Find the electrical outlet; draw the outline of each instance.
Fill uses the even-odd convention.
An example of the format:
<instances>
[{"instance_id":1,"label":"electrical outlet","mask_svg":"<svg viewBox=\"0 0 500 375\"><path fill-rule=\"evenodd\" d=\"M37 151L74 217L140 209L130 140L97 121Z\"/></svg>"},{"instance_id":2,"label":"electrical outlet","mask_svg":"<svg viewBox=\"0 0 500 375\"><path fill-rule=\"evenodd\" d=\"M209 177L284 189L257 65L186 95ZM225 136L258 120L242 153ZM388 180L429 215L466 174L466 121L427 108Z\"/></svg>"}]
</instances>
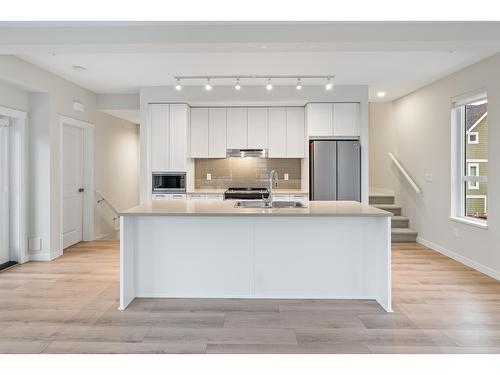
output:
<instances>
[{"instance_id":1,"label":"electrical outlet","mask_svg":"<svg viewBox=\"0 0 500 375\"><path fill-rule=\"evenodd\" d=\"M207 173L206 176L206 178L209 182L212 178L211 173Z\"/></svg>"},{"instance_id":2,"label":"electrical outlet","mask_svg":"<svg viewBox=\"0 0 500 375\"><path fill-rule=\"evenodd\" d=\"M289 174L288 173L284 173L284 180L287 181L289 180Z\"/></svg>"}]
</instances>

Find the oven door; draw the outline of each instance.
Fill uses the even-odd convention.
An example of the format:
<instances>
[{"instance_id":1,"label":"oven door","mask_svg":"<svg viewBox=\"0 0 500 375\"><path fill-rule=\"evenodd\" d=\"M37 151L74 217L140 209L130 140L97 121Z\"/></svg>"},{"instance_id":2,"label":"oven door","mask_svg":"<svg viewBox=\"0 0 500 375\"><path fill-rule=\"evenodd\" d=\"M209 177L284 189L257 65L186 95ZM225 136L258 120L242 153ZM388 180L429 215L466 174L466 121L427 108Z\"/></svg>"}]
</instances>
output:
<instances>
[{"instance_id":1,"label":"oven door","mask_svg":"<svg viewBox=\"0 0 500 375\"><path fill-rule=\"evenodd\" d=\"M152 191L156 193L167 192L173 193L184 192L186 191L185 180L185 173L154 173L152 177Z\"/></svg>"}]
</instances>

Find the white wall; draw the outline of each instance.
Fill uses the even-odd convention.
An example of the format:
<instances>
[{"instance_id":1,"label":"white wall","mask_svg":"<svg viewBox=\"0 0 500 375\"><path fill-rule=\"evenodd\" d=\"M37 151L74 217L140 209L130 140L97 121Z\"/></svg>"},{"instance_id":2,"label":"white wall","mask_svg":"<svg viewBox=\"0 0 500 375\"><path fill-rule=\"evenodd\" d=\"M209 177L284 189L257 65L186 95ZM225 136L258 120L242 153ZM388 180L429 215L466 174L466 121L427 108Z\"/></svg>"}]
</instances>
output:
<instances>
[{"instance_id":1,"label":"white wall","mask_svg":"<svg viewBox=\"0 0 500 375\"><path fill-rule=\"evenodd\" d=\"M139 126L98 111L97 116L97 124L94 130L95 170L95 186L116 209L121 210L132 207L138 204L139 200ZM116 233L113 227L113 213L104 203L96 207L95 216L95 238L116 238Z\"/></svg>"},{"instance_id":2,"label":"white wall","mask_svg":"<svg viewBox=\"0 0 500 375\"><path fill-rule=\"evenodd\" d=\"M403 214L410 217L410 226L418 231L420 241L500 279L500 167L500 116L500 53L451 75L393 102L392 105L375 103L371 104L371 114L370 130L375 146L370 155L372 159L371 166L372 185L383 184L396 191L397 200L403 207ZM488 95L489 138L488 213L488 230L450 221L451 165L451 98L482 88L486 88ZM422 196L417 196L402 179L389 177L387 183L381 182L382 176L394 176L397 172L386 160L386 154L393 150L402 163L423 190ZM425 176L428 172L433 174L433 183L425 183ZM383 148L384 140L393 137L394 143L388 142ZM458 237L453 233L458 229Z\"/></svg>"},{"instance_id":3,"label":"white wall","mask_svg":"<svg viewBox=\"0 0 500 375\"><path fill-rule=\"evenodd\" d=\"M16 86L4 81L0 81L0 104L5 107L22 111L27 112L29 108L29 94L27 91L20 88Z\"/></svg>"},{"instance_id":4,"label":"white wall","mask_svg":"<svg viewBox=\"0 0 500 375\"><path fill-rule=\"evenodd\" d=\"M59 116L62 115L95 124L96 137L101 133L101 120L106 124L110 123L111 116L101 116L96 110L98 97L92 92L82 88L64 79L13 56L0 56L0 105L22 110L29 111L29 153L28 157L29 167L29 238L42 238L42 250L29 252L30 258L37 260L50 260L62 254L60 239L62 220L60 206L60 188L61 184L60 155L61 138L59 128ZM127 178L131 186L122 186L114 191L104 182L105 189L110 196L119 195L122 189L131 189L131 195L136 195L137 182ZM84 104L85 112L74 111L72 107L74 100ZM100 167L101 161L98 154L95 158L96 170L100 170L101 175L107 175ZM106 138L113 137L113 134L121 134L122 130L108 134L104 128ZM132 198L127 197L123 202L119 197L117 204L125 204L124 201L132 202Z\"/></svg>"}]
</instances>

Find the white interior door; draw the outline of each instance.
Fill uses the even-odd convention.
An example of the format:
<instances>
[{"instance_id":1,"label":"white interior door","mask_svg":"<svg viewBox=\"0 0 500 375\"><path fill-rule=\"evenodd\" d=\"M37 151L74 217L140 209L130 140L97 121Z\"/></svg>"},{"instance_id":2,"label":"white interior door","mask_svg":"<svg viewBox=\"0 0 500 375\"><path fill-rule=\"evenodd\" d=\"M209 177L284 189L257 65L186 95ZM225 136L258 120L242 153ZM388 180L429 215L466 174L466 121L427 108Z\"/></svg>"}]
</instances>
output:
<instances>
[{"instance_id":1,"label":"white interior door","mask_svg":"<svg viewBox=\"0 0 500 375\"><path fill-rule=\"evenodd\" d=\"M63 127L63 249L81 241L82 241L83 211L83 131L81 128L65 125Z\"/></svg>"},{"instance_id":2,"label":"white interior door","mask_svg":"<svg viewBox=\"0 0 500 375\"><path fill-rule=\"evenodd\" d=\"M7 118L0 118L0 265L1 265L10 261L9 250L9 172L9 123Z\"/></svg>"}]
</instances>

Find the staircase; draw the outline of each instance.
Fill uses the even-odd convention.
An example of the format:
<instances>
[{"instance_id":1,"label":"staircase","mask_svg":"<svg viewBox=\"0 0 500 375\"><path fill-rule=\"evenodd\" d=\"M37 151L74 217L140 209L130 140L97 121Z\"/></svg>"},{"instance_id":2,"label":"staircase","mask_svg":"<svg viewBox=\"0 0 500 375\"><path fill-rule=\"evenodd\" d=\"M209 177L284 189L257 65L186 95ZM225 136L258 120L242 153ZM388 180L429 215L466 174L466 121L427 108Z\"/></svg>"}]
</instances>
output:
<instances>
[{"instance_id":1,"label":"staircase","mask_svg":"<svg viewBox=\"0 0 500 375\"><path fill-rule=\"evenodd\" d=\"M396 205L394 195L383 192L370 192L369 200L369 204L377 208L393 213L391 220L392 227L391 230L391 234L392 242L416 242L417 232L409 227L409 220L407 217L401 216L402 211L401 207Z\"/></svg>"}]
</instances>

